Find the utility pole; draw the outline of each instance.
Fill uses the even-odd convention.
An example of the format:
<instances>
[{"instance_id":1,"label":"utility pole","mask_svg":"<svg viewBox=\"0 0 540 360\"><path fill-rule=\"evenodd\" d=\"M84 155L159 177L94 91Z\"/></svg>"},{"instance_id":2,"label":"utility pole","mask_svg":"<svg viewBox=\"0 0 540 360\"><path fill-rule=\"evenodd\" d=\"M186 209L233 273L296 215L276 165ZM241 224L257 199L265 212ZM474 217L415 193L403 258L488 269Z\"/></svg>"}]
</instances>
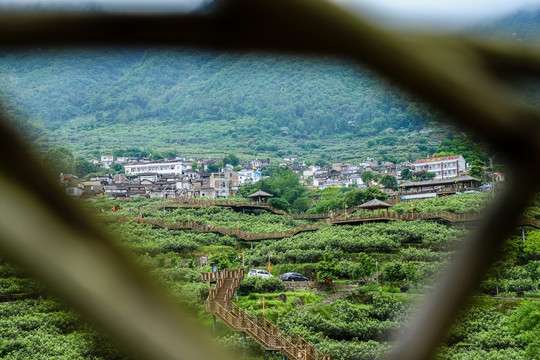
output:
<instances>
[{"instance_id":1,"label":"utility pole","mask_svg":"<svg viewBox=\"0 0 540 360\"><path fill-rule=\"evenodd\" d=\"M492 197L494 200L494 190L495 184L494 175L493 164L492 157L490 157L490 164L492 175L492 184L491 189L492 193Z\"/></svg>"}]
</instances>

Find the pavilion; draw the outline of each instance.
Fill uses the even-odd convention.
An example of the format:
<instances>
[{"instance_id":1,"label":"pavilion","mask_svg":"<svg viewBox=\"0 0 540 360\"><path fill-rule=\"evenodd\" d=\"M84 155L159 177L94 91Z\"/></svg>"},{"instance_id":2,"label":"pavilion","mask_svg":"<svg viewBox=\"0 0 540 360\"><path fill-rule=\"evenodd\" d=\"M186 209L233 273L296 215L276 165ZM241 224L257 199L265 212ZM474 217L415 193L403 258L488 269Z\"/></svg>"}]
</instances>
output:
<instances>
[{"instance_id":1,"label":"pavilion","mask_svg":"<svg viewBox=\"0 0 540 360\"><path fill-rule=\"evenodd\" d=\"M259 202L257 203L261 203L268 202L269 197L273 197L273 195L265 192L261 190L258 191L248 196L250 198L254 200L256 199Z\"/></svg>"},{"instance_id":2,"label":"pavilion","mask_svg":"<svg viewBox=\"0 0 540 360\"><path fill-rule=\"evenodd\" d=\"M392 207L392 205L377 199L374 199L359 206L358 207L358 208L362 208L364 211L364 217L365 215L365 210L368 209L374 210L377 209L379 210L378 212L380 216L380 208L385 209L388 216L388 208Z\"/></svg>"}]
</instances>

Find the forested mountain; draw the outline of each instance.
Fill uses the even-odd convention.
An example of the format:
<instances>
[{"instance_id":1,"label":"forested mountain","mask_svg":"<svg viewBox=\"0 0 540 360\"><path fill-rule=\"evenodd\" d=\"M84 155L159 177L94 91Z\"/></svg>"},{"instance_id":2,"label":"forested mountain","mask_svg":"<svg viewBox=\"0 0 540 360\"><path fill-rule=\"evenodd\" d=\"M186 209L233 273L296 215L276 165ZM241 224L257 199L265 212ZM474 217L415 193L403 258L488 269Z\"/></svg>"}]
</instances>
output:
<instances>
[{"instance_id":1,"label":"forested mountain","mask_svg":"<svg viewBox=\"0 0 540 360\"><path fill-rule=\"evenodd\" d=\"M291 153L307 156L326 153L331 157L354 158L368 156L396 160L394 154L398 153L405 158L424 156L437 150L437 142L448 138L449 132L438 127L439 114L421 105L413 98L399 91L368 71L334 58L318 59L289 56L265 56L249 54L227 54L186 50L129 49L125 50L89 50L67 51L46 50L12 53L0 55L0 85L5 91L10 105L23 109L27 117L43 125L55 141L66 145L79 154L94 155L110 149L132 147L170 149L188 155L220 155L231 152L270 157ZM527 38L535 37L539 17L538 13L522 13L474 30L479 33L495 28L514 32L518 22L527 20L524 29ZM434 133L420 143L417 131L431 124Z\"/></svg>"},{"instance_id":2,"label":"forested mountain","mask_svg":"<svg viewBox=\"0 0 540 360\"><path fill-rule=\"evenodd\" d=\"M389 128L414 130L435 119L433 115L414 102L388 87L379 79L342 61L327 59L320 60L295 57L265 57L250 55L230 55L184 51L133 50L124 52L94 52L82 51L71 53L51 51L35 53L23 53L4 55L0 60L0 72L3 86L11 93L16 102L44 124L57 138L68 142L77 150L90 150L96 142L103 143L112 131L117 146L149 146L174 147L185 142L198 143L210 141L233 143L237 142L259 151L275 151L281 148L279 139L298 140L331 140L343 134L350 138L376 135ZM86 144L77 144L83 137Z\"/></svg>"}]
</instances>

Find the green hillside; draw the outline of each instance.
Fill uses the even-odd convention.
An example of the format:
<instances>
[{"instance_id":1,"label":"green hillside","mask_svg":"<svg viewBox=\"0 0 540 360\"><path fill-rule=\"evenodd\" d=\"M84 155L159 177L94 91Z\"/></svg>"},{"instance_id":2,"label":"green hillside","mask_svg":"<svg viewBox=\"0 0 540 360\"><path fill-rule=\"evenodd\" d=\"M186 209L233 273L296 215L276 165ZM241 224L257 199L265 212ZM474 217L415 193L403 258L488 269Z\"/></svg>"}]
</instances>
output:
<instances>
[{"instance_id":1,"label":"green hillside","mask_svg":"<svg viewBox=\"0 0 540 360\"><path fill-rule=\"evenodd\" d=\"M46 127L57 142L65 144L78 153L89 154L95 151L132 146L171 149L190 154L221 154L234 149L241 154L270 156L280 150L290 153L337 153L342 151L352 156L378 155L367 150L375 144L368 144L364 139L389 136L401 129L411 133L437 120L434 114L389 86L372 74L335 59L320 60L296 57L264 57L252 55L229 55L191 51L133 50L124 52L97 51L20 53L5 55L0 58L1 85L6 89L11 99ZM378 145L404 144L404 150L409 148L406 133L396 134L404 140L389 139ZM425 147L412 149L412 153L429 152Z\"/></svg>"},{"instance_id":2,"label":"green hillside","mask_svg":"<svg viewBox=\"0 0 540 360\"><path fill-rule=\"evenodd\" d=\"M369 156L381 160L415 159L436 152L440 141L452 139L456 133L439 125L441 116L370 72L334 58L317 59L293 56L268 56L249 54L228 54L191 50L125 49L119 50L27 51L0 55L0 98L5 98L12 113L24 111L24 116L17 116L31 135L42 126L56 143L67 146L78 155L94 156L112 149L132 147L172 150L182 155L217 156L234 152L245 158L255 156L277 158L287 153L314 159L325 153L328 158L347 160ZM528 40L538 39L539 12L521 12L469 30L476 34ZM423 136L418 131L427 127L433 132ZM529 100L536 101L537 96L528 96Z\"/></svg>"}]
</instances>

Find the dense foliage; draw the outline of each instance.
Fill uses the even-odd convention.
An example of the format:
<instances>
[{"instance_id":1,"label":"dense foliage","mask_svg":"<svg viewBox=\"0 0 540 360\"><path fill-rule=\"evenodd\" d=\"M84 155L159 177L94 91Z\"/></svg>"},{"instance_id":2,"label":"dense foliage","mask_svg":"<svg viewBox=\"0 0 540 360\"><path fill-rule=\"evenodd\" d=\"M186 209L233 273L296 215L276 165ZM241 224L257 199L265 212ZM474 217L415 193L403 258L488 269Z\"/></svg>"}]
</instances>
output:
<instances>
[{"instance_id":1,"label":"dense foliage","mask_svg":"<svg viewBox=\"0 0 540 360\"><path fill-rule=\"evenodd\" d=\"M396 161L394 149L398 147L410 157L424 156L437 150L437 139L433 138L418 147L415 132L436 121L437 115L432 109L428 109L366 70L358 68L347 62L329 58L319 60L292 56L265 56L215 53L185 50L154 50L76 51L45 50L4 54L0 58L1 83L11 108L25 108L23 116L40 121L60 144L69 146L77 155L96 156L101 152L121 148L152 148L158 151L172 150L178 154L202 156L209 155L222 157L234 147L241 157L257 155L278 158L287 154L303 155L314 160L322 154L338 157L362 158L368 155L383 160ZM448 130L437 129L437 137L446 138ZM373 139L370 144L361 139ZM355 142L355 147L346 145Z\"/></svg>"},{"instance_id":2,"label":"dense foliage","mask_svg":"<svg viewBox=\"0 0 540 360\"><path fill-rule=\"evenodd\" d=\"M465 194L453 196L428 198L423 200L416 200L397 203L390 210L391 212L400 213L411 213L411 205L414 206L414 212L446 211L457 214L480 212L486 210L488 207L492 198L492 194L488 193L483 193L481 194Z\"/></svg>"},{"instance_id":3,"label":"dense foliage","mask_svg":"<svg viewBox=\"0 0 540 360\"><path fill-rule=\"evenodd\" d=\"M271 263L274 277L268 280L255 277L247 278L241 284L239 304L254 316L261 316L264 302L266 317L285 331L303 336L335 359L368 359L380 357L391 348L395 334L399 334L410 317L414 297L396 292L422 293L430 288L440 273L453 258L455 251L469 232L461 227L426 221L370 223L359 226L329 225L312 232L301 233L286 239L259 242L254 245L238 242L233 238L216 234L154 228L145 224L150 219L162 219L168 222L190 221L258 232L278 231L280 226L285 230L304 223L284 216L256 210L245 214L221 207L194 209L172 208L162 209L158 200L136 199L124 201L103 198L86 204L100 218L121 220L141 214L144 223L108 222L107 227L117 243L131 252L147 273L156 278L181 305L187 308L210 328L211 319L204 315L203 306L209 290L208 284L201 282L200 272L210 270L210 265L200 266L201 255L220 268L238 269L245 262L246 268L265 268ZM58 357L68 358L122 359L122 355L72 312L61 310L59 303L48 299L46 290L11 265L3 262L0 267L0 294L4 300L13 301L0 304L0 313L15 315L2 316L0 323L2 358L29 358L29 353L34 350L43 359ZM522 305L498 299L503 306L482 303L465 313L445 341L438 355L438 359L471 359L476 357L528 359L537 349L538 301L526 302ZM537 254L516 234L504 249L504 255L486 275L477 294L509 297L537 297L540 286L540 261L536 260ZM337 283L360 283L365 285L348 298L325 305L316 305L322 299L309 290L299 293L286 291L278 276L287 271L301 272L311 280L332 280ZM468 194L453 197L415 202L416 211L445 210L460 213L475 211L487 205L489 199L482 195ZM241 349L241 340L224 326L218 325L218 335L227 346ZM345 196L355 192L334 189L314 194L312 201ZM248 341L250 358L271 359L273 355L262 351L258 345ZM525 234L534 243L537 233L533 231ZM405 205L397 204L394 211L406 211ZM40 310L43 303L53 310L47 312ZM25 306L26 315L22 316L17 308ZM42 349L36 350L37 343Z\"/></svg>"},{"instance_id":4,"label":"dense foliage","mask_svg":"<svg viewBox=\"0 0 540 360\"><path fill-rule=\"evenodd\" d=\"M35 280L29 278L27 274L4 260L0 259L0 358L12 360L27 359L60 359L75 360L92 358L98 360L117 360L126 359L125 355L114 348L110 341L90 326L76 313L70 310L58 300L50 298L45 288Z\"/></svg>"},{"instance_id":5,"label":"dense foliage","mask_svg":"<svg viewBox=\"0 0 540 360\"><path fill-rule=\"evenodd\" d=\"M299 175L296 175L290 168L275 168L270 177L261 180L255 183L250 183L242 186L238 191L236 195L246 197L259 190L269 193L274 196L269 201L272 206L281 210L297 212L305 212L311 205L309 200L306 195L306 189L303 185L299 183Z\"/></svg>"}]
</instances>

